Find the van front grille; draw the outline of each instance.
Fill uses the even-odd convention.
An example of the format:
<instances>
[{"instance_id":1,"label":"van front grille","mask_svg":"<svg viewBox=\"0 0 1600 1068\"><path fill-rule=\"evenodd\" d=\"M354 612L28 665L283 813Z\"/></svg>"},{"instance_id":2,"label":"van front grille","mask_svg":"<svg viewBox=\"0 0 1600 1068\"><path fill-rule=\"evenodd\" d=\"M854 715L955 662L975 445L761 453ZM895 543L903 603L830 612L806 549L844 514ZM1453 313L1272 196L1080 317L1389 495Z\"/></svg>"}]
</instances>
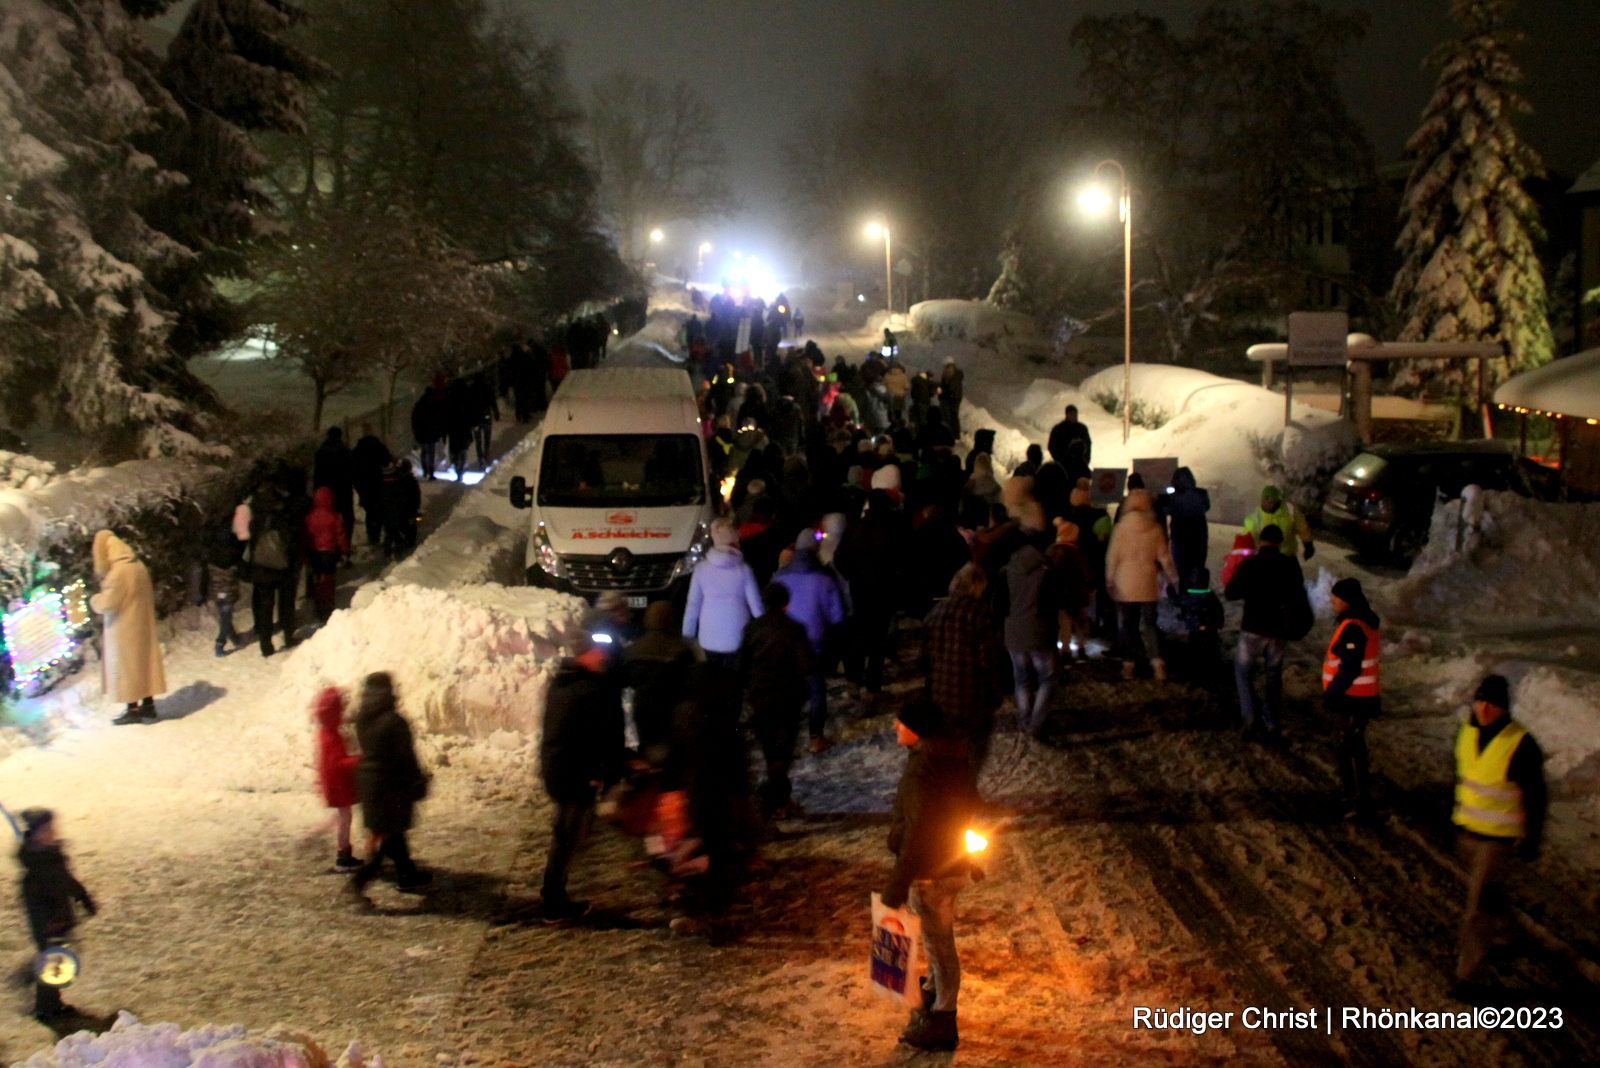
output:
<instances>
[{"instance_id":1,"label":"van front grille","mask_svg":"<svg viewBox=\"0 0 1600 1068\"><path fill-rule=\"evenodd\" d=\"M607 556L581 555L562 556L569 581L578 588L589 590L659 590L669 585L680 554L633 555L630 568L624 572L616 571Z\"/></svg>"}]
</instances>

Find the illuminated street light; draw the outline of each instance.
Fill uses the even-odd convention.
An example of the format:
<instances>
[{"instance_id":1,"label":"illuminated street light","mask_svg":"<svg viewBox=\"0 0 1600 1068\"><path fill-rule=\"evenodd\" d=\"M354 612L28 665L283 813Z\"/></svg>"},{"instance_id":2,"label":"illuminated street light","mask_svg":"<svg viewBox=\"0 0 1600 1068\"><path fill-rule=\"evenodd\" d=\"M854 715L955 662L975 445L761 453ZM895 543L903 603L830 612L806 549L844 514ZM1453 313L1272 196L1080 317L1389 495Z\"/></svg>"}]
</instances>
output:
<instances>
[{"instance_id":1,"label":"illuminated street light","mask_svg":"<svg viewBox=\"0 0 1600 1068\"><path fill-rule=\"evenodd\" d=\"M891 235L888 225L875 222L866 227L866 236L874 240L880 236L884 240L886 268L886 310L892 317L893 311L892 266Z\"/></svg>"},{"instance_id":2,"label":"illuminated street light","mask_svg":"<svg viewBox=\"0 0 1600 1068\"><path fill-rule=\"evenodd\" d=\"M652 243L659 243L664 241L665 235L663 231L660 228L652 230L649 236Z\"/></svg>"},{"instance_id":3,"label":"illuminated street light","mask_svg":"<svg viewBox=\"0 0 1600 1068\"><path fill-rule=\"evenodd\" d=\"M1080 208L1088 214L1099 216L1105 215L1113 202L1117 203L1119 220L1123 225L1124 249L1124 322L1125 330L1123 392L1123 442L1128 442L1131 432L1131 191L1125 168L1117 160L1102 160L1095 168L1096 183L1082 191L1077 199ZM1110 192L1098 183L1099 172L1106 167L1115 168L1119 179L1119 194L1114 200Z\"/></svg>"}]
</instances>

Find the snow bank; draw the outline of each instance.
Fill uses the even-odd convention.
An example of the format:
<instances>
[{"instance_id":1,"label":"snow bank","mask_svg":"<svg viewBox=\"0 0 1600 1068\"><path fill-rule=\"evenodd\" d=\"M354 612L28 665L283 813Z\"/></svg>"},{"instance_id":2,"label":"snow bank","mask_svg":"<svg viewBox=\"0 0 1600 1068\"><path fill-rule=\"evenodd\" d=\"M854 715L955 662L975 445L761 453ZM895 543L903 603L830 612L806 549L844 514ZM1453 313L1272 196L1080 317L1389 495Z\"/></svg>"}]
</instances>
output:
<instances>
[{"instance_id":1,"label":"snow bank","mask_svg":"<svg viewBox=\"0 0 1600 1068\"><path fill-rule=\"evenodd\" d=\"M335 612L329 623L296 649L283 668L293 707L307 708L317 688L330 683L355 691L367 673L387 670L394 675L403 708L422 733L486 738L499 729L534 735L549 675L564 646L574 638L586 604L580 598L543 589L489 584L442 590L397 584L362 593L353 608Z\"/></svg>"},{"instance_id":2,"label":"snow bank","mask_svg":"<svg viewBox=\"0 0 1600 1068\"><path fill-rule=\"evenodd\" d=\"M969 433L980 426L997 430L996 459L1006 468L1022 461L1027 443L1043 443L1068 404L1075 405L1094 436L1093 462L1096 467L1130 467L1134 458L1172 456L1193 470L1199 484L1211 493L1213 522L1237 524L1256 505L1261 485L1275 480L1302 506L1314 505L1332 473L1359 450L1353 426L1331 413L1296 403L1289 427L1284 426L1283 397L1260 387L1189 368L1135 363L1129 384L1136 412L1158 413L1163 422L1159 428L1134 427L1128 444L1122 444L1119 418L1107 414L1094 398L1108 394L1121 398L1123 368L1117 365L1086 377L1077 387L1049 378L1034 379L1007 410L973 404L964 405L963 425Z\"/></svg>"},{"instance_id":3,"label":"snow bank","mask_svg":"<svg viewBox=\"0 0 1600 1068\"><path fill-rule=\"evenodd\" d=\"M1465 709L1470 705L1475 688L1487 673L1505 674L1512 684L1512 714L1534 734L1546 756L1546 773L1549 781L1567 795L1600 794L1600 679L1586 672L1516 661L1498 662L1483 656L1450 660L1438 668L1432 697L1442 708Z\"/></svg>"},{"instance_id":4,"label":"snow bank","mask_svg":"<svg viewBox=\"0 0 1600 1068\"><path fill-rule=\"evenodd\" d=\"M30 490L42 487L56 478L55 464L29 455L0 450L0 486Z\"/></svg>"},{"instance_id":5,"label":"snow bank","mask_svg":"<svg viewBox=\"0 0 1600 1068\"><path fill-rule=\"evenodd\" d=\"M116 466L76 470L34 489L0 489L0 542L32 547L112 526L137 513L162 508L184 497L200 497L223 473L222 468L176 459L127 461Z\"/></svg>"},{"instance_id":6,"label":"snow bank","mask_svg":"<svg viewBox=\"0 0 1600 1068\"><path fill-rule=\"evenodd\" d=\"M1006 348L1045 351L1050 347L1031 316L1003 309L983 301L945 299L920 302L910 308L910 327L920 341L963 340L986 348Z\"/></svg>"},{"instance_id":7,"label":"snow bank","mask_svg":"<svg viewBox=\"0 0 1600 1068\"><path fill-rule=\"evenodd\" d=\"M35 1054L16 1068L192 1068L328 1068L327 1055L309 1038L277 1031L253 1035L242 1026L205 1025L184 1031L175 1023L141 1024L134 1015L122 1010L110 1031L100 1035L84 1031L65 1037L52 1048Z\"/></svg>"},{"instance_id":8,"label":"snow bank","mask_svg":"<svg viewBox=\"0 0 1600 1068\"><path fill-rule=\"evenodd\" d=\"M1407 577L1395 584L1389 595L1390 614L1405 621L1455 627L1526 622L1593 621L1600 619L1600 504L1568 504L1533 501L1512 492L1482 492L1470 486L1461 499L1436 506L1428 540Z\"/></svg>"}]
</instances>

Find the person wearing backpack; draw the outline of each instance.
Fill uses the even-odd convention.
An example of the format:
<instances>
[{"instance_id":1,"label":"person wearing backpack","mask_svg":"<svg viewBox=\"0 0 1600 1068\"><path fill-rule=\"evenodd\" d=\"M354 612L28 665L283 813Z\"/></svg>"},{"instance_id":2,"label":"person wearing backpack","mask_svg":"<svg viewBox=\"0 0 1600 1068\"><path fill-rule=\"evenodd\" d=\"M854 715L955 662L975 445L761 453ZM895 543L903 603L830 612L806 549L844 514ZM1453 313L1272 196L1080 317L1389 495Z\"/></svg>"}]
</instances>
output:
<instances>
[{"instance_id":1,"label":"person wearing backpack","mask_svg":"<svg viewBox=\"0 0 1600 1068\"><path fill-rule=\"evenodd\" d=\"M262 657L274 655L273 635L277 629L282 629L286 648L295 645L295 616L298 534L289 493L277 479L269 479L259 486L249 503L249 538L244 557L252 587L252 608L255 630Z\"/></svg>"},{"instance_id":2,"label":"person wearing backpack","mask_svg":"<svg viewBox=\"0 0 1600 1068\"><path fill-rule=\"evenodd\" d=\"M1225 589L1226 599L1244 601L1244 609L1235 661L1235 674L1245 735L1251 739L1277 740L1281 735L1282 660L1287 642L1305 637L1314 621L1299 561L1281 552L1284 540L1282 529L1270 524L1259 531L1259 550L1240 564ZM1265 673L1265 702L1258 700L1253 681L1256 665L1262 665Z\"/></svg>"}]
</instances>

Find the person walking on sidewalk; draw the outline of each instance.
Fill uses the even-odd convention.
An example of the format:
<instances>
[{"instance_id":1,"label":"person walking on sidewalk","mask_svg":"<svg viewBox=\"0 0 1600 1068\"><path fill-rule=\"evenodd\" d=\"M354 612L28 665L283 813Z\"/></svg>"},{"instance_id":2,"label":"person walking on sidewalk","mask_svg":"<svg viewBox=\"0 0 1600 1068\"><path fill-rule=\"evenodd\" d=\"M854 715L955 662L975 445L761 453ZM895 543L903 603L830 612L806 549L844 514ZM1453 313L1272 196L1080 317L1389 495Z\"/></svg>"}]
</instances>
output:
<instances>
[{"instance_id":1,"label":"person walking on sidewalk","mask_svg":"<svg viewBox=\"0 0 1600 1068\"><path fill-rule=\"evenodd\" d=\"M1313 621L1299 562L1280 552L1284 536L1278 527L1269 525L1259 532L1259 550L1241 563L1224 590L1227 599L1245 601L1234 670L1246 737L1276 740L1280 733L1283 654L1288 641L1305 636ZM1265 703L1258 699L1252 678L1257 664L1265 666Z\"/></svg>"},{"instance_id":2,"label":"person walking on sidewalk","mask_svg":"<svg viewBox=\"0 0 1600 1068\"><path fill-rule=\"evenodd\" d=\"M326 485L314 490L312 507L303 524L312 576L313 602L319 623L326 625L334 610L337 588L337 571L341 561L348 558L350 551L350 533L336 507L336 492Z\"/></svg>"},{"instance_id":3,"label":"person walking on sidewalk","mask_svg":"<svg viewBox=\"0 0 1600 1068\"><path fill-rule=\"evenodd\" d=\"M896 725L897 743L910 749L892 809L888 846L896 859L888 884L881 896L884 905L896 909L908 904L921 920L923 942L929 965L929 978L923 985L923 1007L913 1010L900 1042L925 1051L952 1051L958 1046L957 1003L962 975L954 937L955 899L960 890L981 873L969 862L964 840L979 801L964 740L944 733L940 709L926 698L909 702L900 711Z\"/></svg>"},{"instance_id":4,"label":"person walking on sidewalk","mask_svg":"<svg viewBox=\"0 0 1600 1068\"><path fill-rule=\"evenodd\" d=\"M1333 585L1330 600L1337 619L1322 671L1324 710L1336 720L1341 734L1336 756L1343 793L1346 820L1365 816L1369 807L1369 760L1365 734L1367 724L1380 712L1380 619L1370 606L1358 579L1346 577Z\"/></svg>"},{"instance_id":5,"label":"person walking on sidewalk","mask_svg":"<svg viewBox=\"0 0 1600 1068\"><path fill-rule=\"evenodd\" d=\"M94 572L99 579L101 590L90 599L90 608L105 617L102 669L104 692L113 701L127 705L124 713L112 722L118 725L154 723L158 718L153 696L167 691L163 654L157 633L153 588L147 567L135 557L133 550L111 530L101 530L95 534L92 550Z\"/></svg>"},{"instance_id":6,"label":"person walking on sidewalk","mask_svg":"<svg viewBox=\"0 0 1600 1068\"><path fill-rule=\"evenodd\" d=\"M588 902L572 900L566 887L571 864L588 833L594 815L597 791L620 779L624 749L624 719L619 681L611 669L616 644L609 631L614 624L610 616L590 610L572 657L561 662L551 681L547 695L540 749L541 776L547 793L554 804L552 832L542 886L542 917L553 924L581 917L588 909Z\"/></svg>"},{"instance_id":7,"label":"person walking on sidewalk","mask_svg":"<svg viewBox=\"0 0 1600 1068\"><path fill-rule=\"evenodd\" d=\"M805 682L809 693L809 730L812 741L824 740L828 709L825 684L822 671L824 645L831 633L836 633L845 618L845 602L839 579L818 561L815 549L815 539L808 527L801 534L792 559L773 579L773 584L787 588L786 610L789 617L803 626L810 646L809 668Z\"/></svg>"},{"instance_id":8,"label":"person walking on sidewalk","mask_svg":"<svg viewBox=\"0 0 1600 1068\"><path fill-rule=\"evenodd\" d=\"M367 861L354 872L350 886L358 896L379 873L386 857L393 861L397 887L405 892L429 885L432 874L419 871L411 858L407 835L414 822L415 805L428 795L429 780L417 757L410 725L398 710L392 677L386 672L369 673L364 682L354 728L362 755L356 774L364 824L371 836Z\"/></svg>"},{"instance_id":9,"label":"person walking on sidewalk","mask_svg":"<svg viewBox=\"0 0 1600 1068\"><path fill-rule=\"evenodd\" d=\"M17 855L22 874L20 889L32 939L39 953L70 940L77 923L75 903L92 917L98 910L93 898L73 873L57 833L54 811L46 808L27 808L20 813L22 840ZM77 1015L76 1010L63 1002L59 986L44 982L42 977L34 975L35 996L34 1019L52 1029Z\"/></svg>"},{"instance_id":10,"label":"person walking on sidewalk","mask_svg":"<svg viewBox=\"0 0 1600 1068\"><path fill-rule=\"evenodd\" d=\"M1541 747L1527 729L1510 715L1509 683L1502 675L1488 675L1477 688L1470 715L1456 735L1455 752L1457 775L1453 821L1458 827L1457 854L1467 876L1467 890L1452 997L1471 1001L1495 936L1510 924L1510 908L1503 883L1514 857L1530 863L1539 857L1547 809L1547 792Z\"/></svg>"}]
</instances>

